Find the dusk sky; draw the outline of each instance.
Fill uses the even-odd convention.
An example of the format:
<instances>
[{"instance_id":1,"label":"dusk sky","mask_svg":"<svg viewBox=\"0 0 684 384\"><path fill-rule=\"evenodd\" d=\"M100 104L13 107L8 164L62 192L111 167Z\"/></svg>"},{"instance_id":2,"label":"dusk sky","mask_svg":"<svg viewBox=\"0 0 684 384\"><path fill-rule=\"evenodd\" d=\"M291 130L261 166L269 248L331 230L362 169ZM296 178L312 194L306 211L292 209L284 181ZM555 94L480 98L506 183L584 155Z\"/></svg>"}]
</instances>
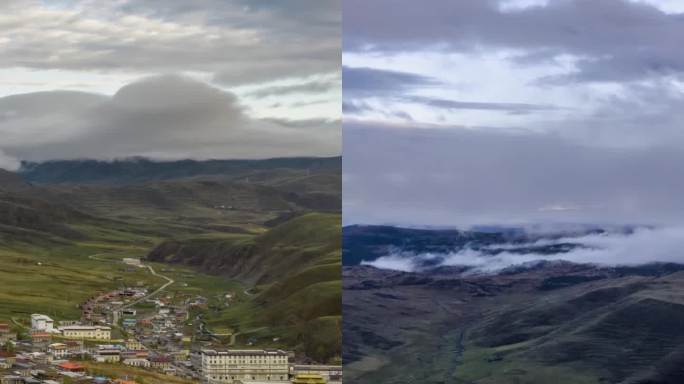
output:
<instances>
[{"instance_id":1,"label":"dusk sky","mask_svg":"<svg viewBox=\"0 0 684 384\"><path fill-rule=\"evenodd\" d=\"M132 156L148 156L156 158L254 158L307 155L324 156L340 154L340 93L341 6L339 1L312 2L308 0L280 2L237 0L230 1L210 0L193 1L159 0L127 1L65 0L61 1L9 0L0 5L0 167L16 168L20 160L42 160L66 158L110 158Z\"/></svg>"},{"instance_id":2,"label":"dusk sky","mask_svg":"<svg viewBox=\"0 0 684 384\"><path fill-rule=\"evenodd\" d=\"M380 0L376 1L350 0L343 2L344 218L346 224L359 223L450 226L552 222L659 224L680 222L684 212L684 54L679 45L684 32L684 2L659 0L605 0L433 1L431 8L414 1Z\"/></svg>"}]
</instances>

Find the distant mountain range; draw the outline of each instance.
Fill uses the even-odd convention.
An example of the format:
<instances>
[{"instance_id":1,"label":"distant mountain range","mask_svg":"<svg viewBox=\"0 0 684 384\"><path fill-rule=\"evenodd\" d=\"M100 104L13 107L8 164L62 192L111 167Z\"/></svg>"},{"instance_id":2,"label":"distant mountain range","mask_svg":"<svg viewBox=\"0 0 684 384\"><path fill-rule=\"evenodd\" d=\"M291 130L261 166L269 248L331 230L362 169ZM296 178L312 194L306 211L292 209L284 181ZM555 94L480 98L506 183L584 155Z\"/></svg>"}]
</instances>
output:
<instances>
[{"instance_id":1,"label":"distant mountain range","mask_svg":"<svg viewBox=\"0 0 684 384\"><path fill-rule=\"evenodd\" d=\"M235 180L242 178L262 179L269 175L290 171L303 171L309 174L326 174L341 171L341 157L322 158L300 157L257 160L203 160L156 161L145 158L133 158L109 161L93 160L57 160L37 163L33 162L23 162L19 172L25 180L35 183L44 184L71 183L87 184L98 183L124 184L207 176L212 176Z\"/></svg>"}]
</instances>

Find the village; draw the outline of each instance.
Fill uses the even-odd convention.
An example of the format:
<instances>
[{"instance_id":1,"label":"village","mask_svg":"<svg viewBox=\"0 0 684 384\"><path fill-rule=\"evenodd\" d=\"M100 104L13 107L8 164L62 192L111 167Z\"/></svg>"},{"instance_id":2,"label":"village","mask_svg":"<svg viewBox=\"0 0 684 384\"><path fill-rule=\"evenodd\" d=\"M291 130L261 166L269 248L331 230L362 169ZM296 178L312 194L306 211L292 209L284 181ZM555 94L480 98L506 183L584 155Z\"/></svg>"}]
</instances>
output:
<instances>
[{"instance_id":1,"label":"village","mask_svg":"<svg viewBox=\"0 0 684 384\"><path fill-rule=\"evenodd\" d=\"M178 379L178 383L187 382L245 384L342 384L342 366L298 364L293 352L276 349L234 349L214 340L198 316L192 317L195 309L206 304L206 298L199 296L180 298L162 294L163 288L150 293L147 287L128 287L123 289L97 294L80 305L81 319L56 321L48 315L35 313L28 318L14 318L7 322L0 322L0 384L62 384L69 383L124 384L141 384L151 382L136 372L154 373L163 377ZM131 260L125 260L125 264L137 264ZM167 278L169 286L174 281Z\"/></svg>"}]
</instances>

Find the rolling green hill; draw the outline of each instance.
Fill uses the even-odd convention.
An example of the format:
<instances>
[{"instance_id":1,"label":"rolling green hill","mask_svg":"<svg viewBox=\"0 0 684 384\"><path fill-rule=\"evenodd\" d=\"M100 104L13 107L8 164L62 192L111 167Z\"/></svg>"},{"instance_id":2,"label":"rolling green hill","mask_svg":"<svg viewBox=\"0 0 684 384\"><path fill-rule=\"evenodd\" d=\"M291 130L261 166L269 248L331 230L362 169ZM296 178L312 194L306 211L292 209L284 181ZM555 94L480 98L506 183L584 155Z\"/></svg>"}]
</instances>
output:
<instances>
[{"instance_id":1,"label":"rolling green hill","mask_svg":"<svg viewBox=\"0 0 684 384\"><path fill-rule=\"evenodd\" d=\"M283 191L272 187L256 184L215 180L193 180L173 180L120 186L100 185L50 185L49 190L61 200L71 205L98 215L114 218L173 219L181 218L185 219L202 218L228 223L243 223L264 221L282 212L295 211L304 211L312 209L334 211L339 211L340 201L336 196L323 193L302 191L298 193Z\"/></svg>"},{"instance_id":2,"label":"rolling green hill","mask_svg":"<svg viewBox=\"0 0 684 384\"><path fill-rule=\"evenodd\" d=\"M8 320L13 317L24 318L30 313L39 312L48 313L58 319L77 318L79 313L78 304L96 292L142 281L155 285L160 284L161 280L141 271L123 272L123 268L113 269L111 264L89 259L90 255L104 253L127 255L140 254L153 245L167 229L153 228L149 226L136 226L123 222L100 218L89 214L72 206L47 189L27 183L18 175L5 171L0 171L0 281L3 288L0 292L0 320Z\"/></svg>"},{"instance_id":3,"label":"rolling green hill","mask_svg":"<svg viewBox=\"0 0 684 384\"><path fill-rule=\"evenodd\" d=\"M25 181L26 173L0 172L0 280L11 285L0 294L0 319L21 318L32 312L46 312L58 319L75 318L78 313L77 304L94 293L126 284L142 282L154 287L164 282L144 271L131 272L112 263L124 257L148 257L148 263L177 281L167 291L202 295L209 298L211 307L201 312L206 327L213 332L223 334L234 333L234 345L274 346L298 351L298 356L321 362L339 360L341 346L340 217L340 175L332 160L301 160L293 160L293 168L284 167L289 161L270 161L239 164L240 173L210 174L211 162L189 162L195 171L183 174L170 168L168 174L156 175L149 169L125 181L114 174L104 182L97 175L97 169L79 174L78 166L92 162L56 162L41 170L71 175L62 179L45 177L39 184ZM227 306L225 292L237 292L236 299ZM129 170L135 165L134 161L117 165ZM226 343L232 341L225 336L213 336ZM71 178L77 182L56 182ZM226 165L219 162L217 173ZM278 163L278 168L263 166Z\"/></svg>"},{"instance_id":4,"label":"rolling green hill","mask_svg":"<svg viewBox=\"0 0 684 384\"><path fill-rule=\"evenodd\" d=\"M7 240L19 238L48 238L57 237L76 238L80 236L78 232L68 226L67 223L87 219L87 215L80 212L67 205L55 201L50 193L27 183L16 174L0 170L0 238Z\"/></svg>"},{"instance_id":5,"label":"rolling green hill","mask_svg":"<svg viewBox=\"0 0 684 384\"><path fill-rule=\"evenodd\" d=\"M210 327L226 329L243 334L245 339L252 337L266 340L278 337L288 345L295 345L298 350L319 361L330 361L340 357L341 297L340 215L334 214L310 213L291 219L259 235L235 234L216 237L193 237L168 240L162 243L147 256L148 260L156 262L179 263L195 267L204 272L223 275L256 286L253 290L254 299L210 314L207 323Z\"/></svg>"},{"instance_id":6,"label":"rolling green hill","mask_svg":"<svg viewBox=\"0 0 684 384\"><path fill-rule=\"evenodd\" d=\"M37 187L28 184L15 175L11 177L20 190L22 185L50 195L50 201L58 202L94 216L145 224L152 222L168 226L189 228L191 233L197 233L198 227L207 232L233 232L237 228L259 226L284 215L297 215L311 211L341 212L341 183L339 158L295 158L262 160L227 160L159 162L143 159L133 159L108 162L90 160L58 161L35 164L24 164L19 176L36 183Z\"/></svg>"}]
</instances>

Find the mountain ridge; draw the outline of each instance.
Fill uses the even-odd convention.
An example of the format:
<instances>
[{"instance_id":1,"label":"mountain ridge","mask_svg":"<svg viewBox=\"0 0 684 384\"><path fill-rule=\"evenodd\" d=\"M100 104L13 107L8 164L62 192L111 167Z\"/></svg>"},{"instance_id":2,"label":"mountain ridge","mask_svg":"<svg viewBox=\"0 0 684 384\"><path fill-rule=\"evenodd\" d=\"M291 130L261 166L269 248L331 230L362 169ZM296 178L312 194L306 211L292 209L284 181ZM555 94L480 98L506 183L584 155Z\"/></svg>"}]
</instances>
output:
<instances>
[{"instance_id":1,"label":"mountain ridge","mask_svg":"<svg viewBox=\"0 0 684 384\"><path fill-rule=\"evenodd\" d=\"M217 160L193 160L189 159L164 161L138 157L110 161L89 159L71 160L54 160L42 162L23 162L18 172L29 182L45 184L80 183L78 184L135 183L154 180L165 180L203 176L218 176L236 178L253 176L260 171L273 171L279 169L299 170L308 173L323 173L341 170L341 157L296 157L263 159L251 160L247 159Z\"/></svg>"}]
</instances>

